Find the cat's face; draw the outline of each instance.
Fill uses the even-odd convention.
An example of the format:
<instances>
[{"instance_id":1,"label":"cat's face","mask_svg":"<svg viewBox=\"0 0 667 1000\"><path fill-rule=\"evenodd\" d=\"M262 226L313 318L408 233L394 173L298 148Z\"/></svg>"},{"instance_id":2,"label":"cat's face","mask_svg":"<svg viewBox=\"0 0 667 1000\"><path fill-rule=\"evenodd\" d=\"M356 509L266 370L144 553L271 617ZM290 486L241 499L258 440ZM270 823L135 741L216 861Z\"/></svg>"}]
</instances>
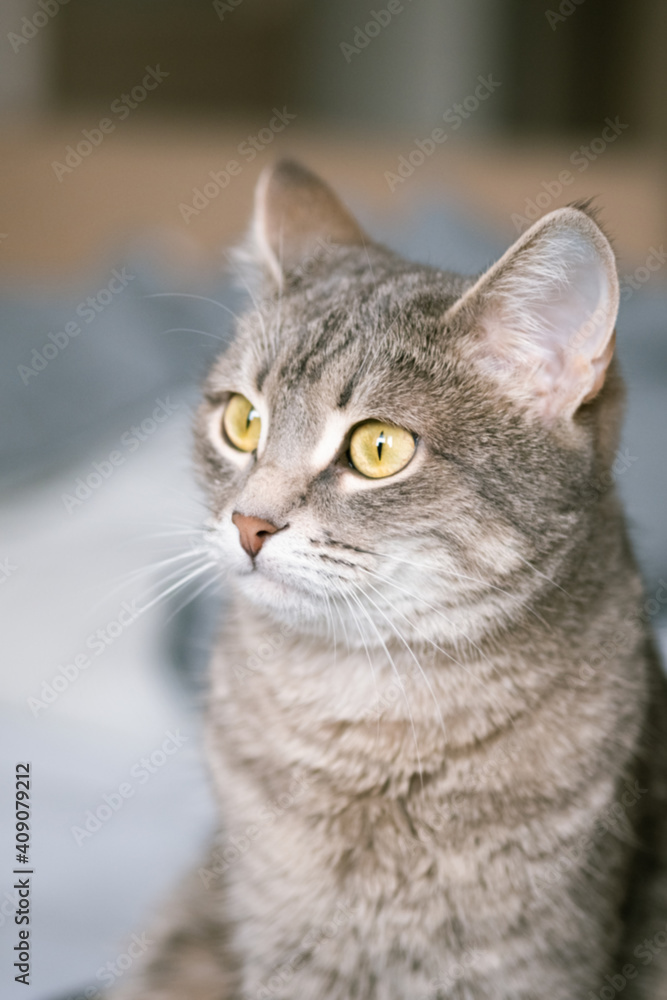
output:
<instances>
[{"instance_id":1,"label":"cat's face","mask_svg":"<svg viewBox=\"0 0 667 1000\"><path fill-rule=\"evenodd\" d=\"M402 637L460 642L464 636L473 640L519 615L538 593L587 527L581 487L591 477L598 439L599 396L615 314L615 278L604 255L606 241L590 218L575 210L523 250L514 248L486 277L476 282L407 263L375 245L366 245L358 228L321 182L289 165L277 168L260 190L255 236L280 284L242 317L235 341L211 371L198 421L198 445L213 522L214 546L222 564L252 603L309 631L343 630L350 644ZM316 239L328 249L307 270L298 265ZM272 225L281 233L274 257L271 253ZM579 281L570 295L570 271ZM535 291L536 274L545 288Z\"/></svg>"}]
</instances>

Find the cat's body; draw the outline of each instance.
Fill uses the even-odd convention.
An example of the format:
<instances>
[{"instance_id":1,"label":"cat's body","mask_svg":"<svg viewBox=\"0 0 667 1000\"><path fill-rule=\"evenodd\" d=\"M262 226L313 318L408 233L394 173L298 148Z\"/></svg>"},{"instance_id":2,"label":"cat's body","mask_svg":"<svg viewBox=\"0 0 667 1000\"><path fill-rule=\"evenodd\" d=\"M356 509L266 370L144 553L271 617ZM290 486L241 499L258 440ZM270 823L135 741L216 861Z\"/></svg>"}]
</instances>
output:
<instances>
[{"instance_id":1,"label":"cat's body","mask_svg":"<svg viewBox=\"0 0 667 1000\"><path fill-rule=\"evenodd\" d=\"M601 488L616 451L621 390L611 353L618 292L611 253L596 224L578 209L564 209L543 220L478 283L405 262L367 241L326 187L302 169L286 164L264 179L259 192L254 234L260 257L282 288L246 315L235 343L212 370L198 424L198 449L214 521L213 543L235 578L235 601L214 656L208 717L209 759L220 804L222 830L209 858L193 876L140 977L118 995L138 1000L297 1000L580 1000L622 992L625 1000L667 997L667 949L645 944L667 930L665 690L651 642L641 589L613 488ZM350 433L374 419L415 435L411 460L387 479L351 468ZM219 427L231 395L243 393L262 429L256 449L235 448Z\"/></svg>"}]
</instances>

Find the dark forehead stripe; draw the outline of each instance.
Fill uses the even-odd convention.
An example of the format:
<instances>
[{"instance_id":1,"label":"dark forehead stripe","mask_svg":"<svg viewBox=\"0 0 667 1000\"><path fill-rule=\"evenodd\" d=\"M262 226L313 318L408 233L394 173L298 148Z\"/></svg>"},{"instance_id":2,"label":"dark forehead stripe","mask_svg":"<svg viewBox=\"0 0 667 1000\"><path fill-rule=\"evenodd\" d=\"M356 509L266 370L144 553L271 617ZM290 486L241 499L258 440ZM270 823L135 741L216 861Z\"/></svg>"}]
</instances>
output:
<instances>
[{"instance_id":1,"label":"dark forehead stripe","mask_svg":"<svg viewBox=\"0 0 667 1000\"><path fill-rule=\"evenodd\" d=\"M212 407L216 407L226 399L229 394L227 390L206 390L204 393L204 398Z\"/></svg>"},{"instance_id":2,"label":"dark forehead stripe","mask_svg":"<svg viewBox=\"0 0 667 1000\"><path fill-rule=\"evenodd\" d=\"M256 375L255 382L258 391L261 391L265 380L269 373L270 369L270 363L268 360L264 360Z\"/></svg>"},{"instance_id":3,"label":"dark forehead stripe","mask_svg":"<svg viewBox=\"0 0 667 1000\"><path fill-rule=\"evenodd\" d=\"M341 386L338 404L341 408L348 404L364 374L360 369L354 348L357 344L365 356L368 339L394 341L392 355L396 354L396 340L401 341L407 332L409 341L414 340L414 353L434 348L439 337L431 327L439 327L449 295L444 295L440 283L420 282L415 289L416 275L410 272L405 278L410 287L404 300L397 299L395 275L377 280L369 273L361 287L348 288L349 300L343 305L346 290L338 285L324 289L321 296L304 302L301 319L285 339L280 366L275 369L270 359L264 360L256 377L257 387L261 389L269 371L283 389L290 392L299 383L313 384L320 381L327 367L337 360L344 366L349 359L345 385ZM415 363L399 350L392 362L396 367L413 371ZM367 371L368 365L361 366Z\"/></svg>"},{"instance_id":4,"label":"dark forehead stripe","mask_svg":"<svg viewBox=\"0 0 667 1000\"><path fill-rule=\"evenodd\" d=\"M291 354L283 364L280 371L280 379L290 385L302 379L312 382L319 380L326 366L339 355L344 352L357 337L357 331L349 327L347 314L343 310L335 309L323 318L321 328L316 336Z\"/></svg>"},{"instance_id":5,"label":"dark forehead stripe","mask_svg":"<svg viewBox=\"0 0 667 1000\"><path fill-rule=\"evenodd\" d=\"M360 374L360 370L358 369L347 382L341 392L338 401L338 407L342 409L347 405L351 398Z\"/></svg>"}]
</instances>

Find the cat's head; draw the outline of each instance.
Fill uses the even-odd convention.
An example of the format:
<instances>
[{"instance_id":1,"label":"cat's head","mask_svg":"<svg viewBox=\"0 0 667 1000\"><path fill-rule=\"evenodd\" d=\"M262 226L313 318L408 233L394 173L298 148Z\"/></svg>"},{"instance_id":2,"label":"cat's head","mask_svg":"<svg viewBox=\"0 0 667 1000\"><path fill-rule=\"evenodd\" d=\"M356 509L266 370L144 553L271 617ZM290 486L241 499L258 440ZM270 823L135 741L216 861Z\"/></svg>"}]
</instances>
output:
<instances>
[{"instance_id":1,"label":"cat's head","mask_svg":"<svg viewBox=\"0 0 667 1000\"><path fill-rule=\"evenodd\" d=\"M477 637L519 617L551 587L546 578L562 579L585 545L598 494L585 489L609 463L615 445L620 380L610 367L619 294L614 257L606 237L584 209L560 208L537 222L483 275L472 279L406 261L372 241L324 183L299 165L285 162L264 173L258 185L249 254L262 280L228 350L212 367L198 421L198 450L220 561L253 604L310 630L326 629L332 619L343 622L350 641L438 635L444 642Z\"/></svg>"}]
</instances>

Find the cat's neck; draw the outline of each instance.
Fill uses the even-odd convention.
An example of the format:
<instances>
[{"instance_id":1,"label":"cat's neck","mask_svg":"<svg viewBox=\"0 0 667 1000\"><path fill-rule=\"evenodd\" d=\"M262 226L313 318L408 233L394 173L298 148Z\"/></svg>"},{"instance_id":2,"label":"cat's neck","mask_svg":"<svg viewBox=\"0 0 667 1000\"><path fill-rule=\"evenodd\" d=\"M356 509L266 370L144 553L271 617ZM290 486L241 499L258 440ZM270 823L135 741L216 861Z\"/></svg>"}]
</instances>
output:
<instances>
[{"instance_id":1,"label":"cat's neck","mask_svg":"<svg viewBox=\"0 0 667 1000\"><path fill-rule=\"evenodd\" d=\"M522 639L524 655L532 661L531 685L525 685L526 664L518 654L518 647L491 650L436 647L428 642L405 644L389 638L384 645L348 648L341 642L334 648L331 638L303 635L243 606L229 617L213 666L212 693L214 702L223 708L230 725L244 726L244 740L250 731L258 754L261 748L292 747L294 762L310 759L343 771L348 755L356 773L360 753L368 763L367 776L387 777L392 770L407 774L438 770L445 755L494 739L515 727L517 721L548 695L555 682L552 671L536 669L539 647L545 648L545 663L549 655L542 635L533 648Z\"/></svg>"}]
</instances>

